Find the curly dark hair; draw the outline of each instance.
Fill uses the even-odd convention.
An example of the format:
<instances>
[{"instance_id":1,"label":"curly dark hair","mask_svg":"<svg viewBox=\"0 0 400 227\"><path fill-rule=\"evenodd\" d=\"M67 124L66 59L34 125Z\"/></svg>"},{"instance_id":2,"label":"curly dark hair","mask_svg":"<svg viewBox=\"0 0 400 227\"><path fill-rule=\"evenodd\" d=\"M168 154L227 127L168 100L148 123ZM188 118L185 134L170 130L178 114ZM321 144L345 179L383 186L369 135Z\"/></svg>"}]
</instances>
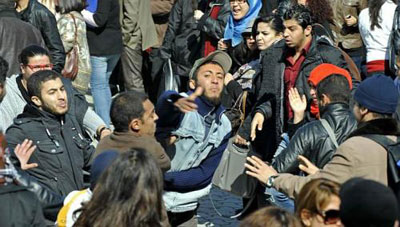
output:
<instances>
[{"instance_id":1,"label":"curly dark hair","mask_svg":"<svg viewBox=\"0 0 400 227\"><path fill-rule=\"evenodd\" d=\"M310 10L313 13L314 21L321 24L325 21L331 23L333 23L333 10L328 0L308 0L306 5Z\"/></svg>"},{"instance_id":2,"label":"curly dark hair","mask_svg":"<svg viewBox=\"0 0 400 227\"><path fill-rule=\"evenodd\" d=\"M0 57L0 85L3 84L4 84L6 77L9 67L8 63L4 58Z\"/></svg>"}]
</instances>

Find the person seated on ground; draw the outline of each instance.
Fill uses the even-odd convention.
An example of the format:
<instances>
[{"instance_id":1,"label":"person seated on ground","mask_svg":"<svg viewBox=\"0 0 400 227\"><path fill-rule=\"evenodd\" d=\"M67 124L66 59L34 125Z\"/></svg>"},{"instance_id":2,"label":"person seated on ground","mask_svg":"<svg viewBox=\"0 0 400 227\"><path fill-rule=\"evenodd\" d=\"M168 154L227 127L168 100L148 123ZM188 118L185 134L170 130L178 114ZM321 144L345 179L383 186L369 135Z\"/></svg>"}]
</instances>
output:
<instances>
[{"instance_id":1,"label":"person seated on ground","mask_svg":"<svg viewBox=\"0 0 400 227\"><path fill-rule=\"evenodd\" d=\"M41 205L35 194L31 192L25 187L14 183L14 173L15 169L10 168L10 164L7 162L6 153L5 155L6 143L1 131L0 132L0 204L0 226L5 227L21 226L26 227L30 226L35 227L40 227L45 226L45 220L43 214Z\"/></svg>"},{"instance_id":2,"label":"person seated on ground","mask_svg":"<svg viewBox=\"0 0 400 227\"><path fill-rule=\"evenodd\" d=\"M164 174L165 190L163 196L168 212L169 219L172 226L178 226L182 224L197 226L196 212L199 198L209 193L211 186L211 180L229 140L231 129L230 120L224 115L224 108L220 103L224 77L233 63L228 55L221 51L216 51L205 57L196 61L189 75L191 92L179 94L173 91L167 91L160 97L156 106L156 112L159 117L157 124L157 138L164 143L165 149L171 160L171 169Z\"/></svg>"},{"instance_id":3,"label":"person seated on ground","mask_svg":"<svg viewBox=\"0 0 400 227\"><path fill-rule=\"evenodd\" d=\"M378 182L361 178L353 178L344 183L341 188L339 193L341 201L340 208L340 217L344 226L347 227L356 227L360 226L371 227L399 227L399 214L400 212L398 204L396 201L396 197L391 189L384 185Z\"/></svg>"},{"instance_id":4,"label":"person seated on ground","mask_svg":"<svg viewBox=\"0 0 400 227\"><path fill-rule=\"evenodd\" d=\"M54 71L48 70L42 70L31 75L26 84L31 102L25 106L24 112L15 119L14 124L9 127L6 133L6 137L9 147L13 149L26 139L34 141L37 149L28 161L39 164L36 168L26 170L30 175L34 177L43 185L54 192L61 195L65 195L74 190L84 189L83 170L89 168L94 149L90 144L90 142L82 136L83 133L77 120L72 114L68 113L68 109L70 104L64 85L61 79L61 75ZM11 158L19 167L20 165L14 152L11 152Z\"/></svg>"},{"instance_id":5,"label":"person seated on ground","mask_svg":"<svg viewBox=\"0 0 400 227\"><path fill-rule=\"evenodd\" d=\"M83 204L89 202L92 197L93 191L96 185L98 180L103 172L110 166L117 157L119 153L117 151L109 150L105 151L94 159L91 167L90 174L90 187L86 189L79 191L73 191L66 197L64 201L64 205L60 210L57 216L57 226L62 227L72 227L80 215Z\"/></svg>"},{"instance_id":6,"label":"person seated on ground","mask_svg":"<svg viewBox=\"0 0 400 227\"><path fill-rule=\"evenodd\" d=\"M100 141L96 149L96 156L106 150L116 150L120 152L124 152L132 148L140 148L145 150L154 156L160 167L164 172L170 169L171 164L170 159L165 152L163 147L158 143L154 136L156 129L156 122L158 118L153 105L148 96L143 93L135 91L128 91L120 94L113 100L110 113L111 121L114 126L114 132Z\"/></svg>"},{"instance_id":7,"label":"person seated on ground","mask_svg":"<svg viewBox=\"0 0 400 227\"><path fill-rule=\"evenodd\" d=\"M397 121L391 117L396 110L399 96L392 79L385 75L376 75L365 80L361 83L355 92L354 99L356 103L353 108L353 113L358 123L357 127L338 148L329 162L320 170L305 158L302 162L302 170L311 175L305 176L300 176L284 173L278 173L273 167L266 164L256 157L249 157L248 161L245 165L248 170L246 173L257 178L261 182L282 192L293 198L307 182L313 179L320 178L325 178L339 183L343 183L349 179L355 177L362 177L380 182L386 186L390 180L388 174L388 151L376 141L367 136L371 134L376 134L381 138L387 138L394 141L393 143L399 139L400 133Z\"/></svg>"},{"instance_id":8,"label":"person seated on ground","mask_svg":"<svg viewBox=\"0 0 400 227\"><path fill-rule=\"evenodd\" d=\"M22 74L18 75L13 75L9 78L6 79L7 93L0 106L0 127L5 131L13 122L14 118L21 114L26 104L31 102L28 94L27 93L27 82L33 73L42 70L51 70L53 66L48 51L39 46L32 45L23 49L19 56L20 66ZM89 108L84 96L72 88L72 85L70 80L62 78L68 97L70 105L69 106L68 113L77 119L81 128L89 131L94 138L96 134L99 139L112 132L105 127L105 123L101 119L91 108Z\"/></svg>"},{"instance_id":9,"label":"person seated on ground","mask_svg":"<svg viewBox=\"0 0 400 227\"><path fill-rule=\"evenodd\" d=\"M341 204L339 194L340 185L332 181L320 178L322 179L315 179L311 181L304 185L299 194L296 198L296 214L300 219L303 226L312 227L335 226L342 227L339 215L339 209Z\"/></svg>"},{"instance_id":10,"label":"person seated on ground","mask_svg":"<svg viewBox=\"0 0 400 227\"><path fill-rule=\"evenodd\" d=\"M260 209L253 213L247 217L241 222L240 227L300 227L302 226L299 220L291 213L283 209L276 207L267 207Z\"/></svg>"},{"instance_id":11,"label":"person seated on ground","mask_svg":"<svg viewBox=\"0 0 400 227\"><path fill-rule=\"evenodd\" d=\"M80 227L91 226L107 226L130 227L136 226L151 227L169 226L162 198L163 188L163 181L161 169L153 157L148 152L141 149L132 149L120 154L100 177L94 189L91 200L83 206L82 211L74 226Z\"/></svg>"}]
</instances>

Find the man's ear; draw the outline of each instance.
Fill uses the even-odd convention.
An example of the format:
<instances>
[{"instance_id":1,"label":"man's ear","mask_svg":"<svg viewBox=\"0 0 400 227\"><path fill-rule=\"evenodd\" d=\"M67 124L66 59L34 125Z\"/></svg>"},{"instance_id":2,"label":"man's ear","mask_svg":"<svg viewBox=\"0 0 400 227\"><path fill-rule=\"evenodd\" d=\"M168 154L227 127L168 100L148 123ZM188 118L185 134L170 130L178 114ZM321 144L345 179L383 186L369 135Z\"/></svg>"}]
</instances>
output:
<instances>
[{"instance_id":1,"label":"man's ear","mask_svg":"<svg viewBox=\"0 0 400 227\"><path fill-rule=\"evenodd\" d=\"M312 215L310 211L307 209L302 209L300 213L300 218L302 222L304 225L305 226L311 226Z\"/></svg>"},{"instance_id":2,"label":"man's ear","mask_svg":"<svg viewBox=\"0 0 400 227\"><path fill-rule=\"evenodd\" d=\"M192 79L190 79L189 82L189 87L191 90L195 90L196 86L196 81Z\"/></svg>"},{"instance_id":3,"label":"man's ear","mask_svg":"<svg viewBox=\"0 0 400 227\"><path fill-rule=\"evenodd\" d=\"M311 35L312 35L312 27L313 26L309 25L304 29L304 32L307 37Z\"/></svg>"},{"instance_id":4,"label":"man's ear","mask_svg":"<svg viewBox=\"0 0 400 227\"><path fill-rule=\"evenodd\" d=\"M138 132L140 129L141 124L141 120L137 118L136 118L132 120L129 125L129 129L135 132Z\"/></svg>"},{"instance_id":5,"label":"man's ear","mask_svg":"<svg viewBox=\"0 0 400 227\"><path fill-rule=\"evenodd\" d=\"M330 103L331 103L331 101L330 97L325 94L322 94L322 100L321 100L324 106L325 106Z\"/></svg>"},{"instance_id":6,"label":"man's ear","mask_svg":"<svg viewBox=\"0 0 400 227\"><path fill-rule=\"evenodd\" d=\"M42 108L42 102L40 98L36 96L32 96L31 99L31 100L36 106L40 108L41 106Z\"/></svg>"},{"instance_id":7,"label":"man's ear","mask_svg":"<svg viewBox=\"0 0 400 227\"><path fill-rule=\"evenodd\" d=\"M368 109L364 107L360 107L359 110L360 110L360 114L363 116L365 116L368 112L369 114L369 110Z\"/></svg>"}]
</instances>

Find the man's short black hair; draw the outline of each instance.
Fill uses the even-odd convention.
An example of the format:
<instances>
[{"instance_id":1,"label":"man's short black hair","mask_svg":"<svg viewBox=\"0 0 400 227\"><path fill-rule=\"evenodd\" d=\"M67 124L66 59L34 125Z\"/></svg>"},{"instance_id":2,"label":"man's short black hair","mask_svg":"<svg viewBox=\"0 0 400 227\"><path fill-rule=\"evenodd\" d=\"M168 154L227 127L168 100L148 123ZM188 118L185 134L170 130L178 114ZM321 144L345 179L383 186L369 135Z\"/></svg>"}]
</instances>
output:
<instances>
[{"instance_id":1,"label":"man's short black hair","mask_svg":"<svg viewBox=\"0 0 400 227\"><path fill-rule=\"evenodd\" d=\"M41 70L43 71L38 71L32 74L28 80L27 83L27 88L29 97L36 96L40 98L41 98L41 94L42 84L50 80L55 80L59 77L61 80L61 76L58 72L50 70Z\"/></svg>"},{"instance_id":2,"label":"man's short black hair","mask_svg":"<svg viewBox=\"0 0 400 227\"><path fill-rule=\"evenodd\" d=\"M350 88L348 79L342 75L334 74L332 74L324 79L319 83L318 84L316 88L319 101L320 100L322 100L322 95L324 94L329 97L332 103L336 102L349 103L350 93Z\"/></svg>"},{"instance_id":3,"label":"man's short black hair","mask_svg":"<svg viewBox=\"0 0 400 227\"><path fill-rule=\"evenodd\" d=\"M8 70L8 63L4 58L0 57L0 85L4 85Z\"/></svg>"},{"instance_id":4,"label":"man's short black hair","mask_svg":"<svg viewBox=\"0 0 400 227\"><path fill-rule=\"evenodd\" d=\"M311 11L305 6L300 4L296 5L295 5L284 13L284 20L290 20L292 19L297 21L300 26L304 29L308 26L312 26L313 22L314 23L312 18L313 18Z\"/></svg>"},{"instance_id":5,"label":"man's short black hair","mask_svg":"<svg viewBox=\"0 0 400 227\"><path fill-rule=\"evenodd\" d=\"M133 91L127 91L118 95L113 101L111 107L111 114L110 112L111 121L115 128L115 131L120 132L125 132L129 131L129 125L132 120L138 118L140 119L143 115L145 111L143 106L143 102L144 102L148 99L147 95L141 92Z\"/></svg>"}]
</instances>

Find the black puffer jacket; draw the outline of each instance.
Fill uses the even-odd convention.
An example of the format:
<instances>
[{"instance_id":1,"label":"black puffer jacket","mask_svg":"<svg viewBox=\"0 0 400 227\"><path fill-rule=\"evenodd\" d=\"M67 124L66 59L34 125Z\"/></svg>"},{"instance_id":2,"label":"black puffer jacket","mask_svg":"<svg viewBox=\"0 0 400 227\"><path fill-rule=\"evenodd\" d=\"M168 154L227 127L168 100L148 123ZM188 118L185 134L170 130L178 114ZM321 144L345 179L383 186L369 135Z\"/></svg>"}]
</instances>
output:
<instances>
[{"instance_id":1,"label":"black puffer jacket","mask_svg":"<svg viewBox=\"0 0 400 227\"><path fill-rule=\"evenodd\" d=\"M56 20L54 16L46 7L35 0L30 0L27 8L19 13L22 20L31 24L38 29L41 33L44 41L49 51L54 65L53 70L60 72L64 68L65 60L65 51L58 31L57 24Z\"/></svg>"},{"instance_id":2,"label":"black puffer jacket","mask_svg":"<svg viewBox=\"0 0 400 227\"><path fill-rule=\"evenodd\" d=\"M216 46L219 39L223 38L226 23L230 13L229 0L218 0L212 1L212 4L206 4L208 1L202 1L199 3L195 0L178 0L174 5L170 14L168 28L166 32L162 46L160 48L160 56L164 59L171 59L174 68L174 72L182 76L187 76L195 60L199 59L203 54L204 50L205 40L211 41L212 45ZM209 14L211 10L210 5L216 7L220 7L218 14L217 19L212 19ZM194 19L193 13L196 8L204 12L204 14L198 22Z\"/></svg>"},{"instance_id":3,"label":"black puffer jacket","mask_svg":"<svg viewBox=\"0 0 400 227\"><path fill-rule=\"evenodd\" d=\"M74 190L80 190L84 188L83 175L83 169L88 169L94 150L90 145L89 141L83 137L83 133L77 119L68 114L61 116L56 116L44 111L40 110L32 104L27 104L23 112L14 120L14 124L7 129L6 136L7 141L10 148L14 148L26 139L32 140L37 147L36 151L31 155L30 162L34 163L38 163L38 167L26 171L43 185L54 192L61 195L65 195ZM18 161L13 151L10 158L16 166L19 166Z\"/></svg>"},{"instance_id":4,"label":"black puffer jacket","mask_svg":"<svg viewBox=\"0 0 400 227\"><path fill-rule=\"evenodd\" d=\"M276 157L273 163L274 168L279 172L292 173L298 173L299 171L298 167L299 163L297 160L298 155L303 155L319 168L322 168L332 157L336 149L327 132L320 121L313 121L298 129L290 141L289 146ZM344 142L344 141L351 132L357 128L357 123L347 104L341 103L332 103L326 106L321 114L321 118L326 120L334 132L339 145Z\"/></svg>"}]
</instances>

